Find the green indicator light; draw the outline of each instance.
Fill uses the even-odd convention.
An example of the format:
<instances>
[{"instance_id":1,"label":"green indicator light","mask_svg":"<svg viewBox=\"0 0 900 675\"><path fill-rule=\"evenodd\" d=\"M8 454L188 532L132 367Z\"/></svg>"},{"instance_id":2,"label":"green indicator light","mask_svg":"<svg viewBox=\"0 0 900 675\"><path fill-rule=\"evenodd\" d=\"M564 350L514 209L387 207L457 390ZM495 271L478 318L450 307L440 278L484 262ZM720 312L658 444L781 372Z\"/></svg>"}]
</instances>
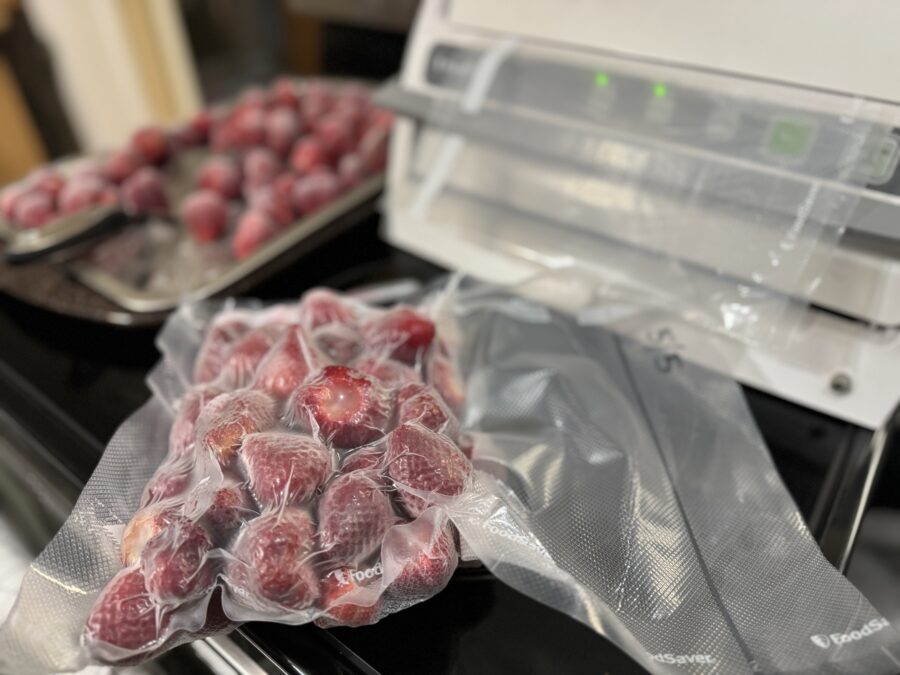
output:
<instances>
[{"instance_id":1,"label":"green indicator light","mask_svg":"<svg viewBox=\"0 0 900 675\"><path fill-rule=\"evenodd\" d=\"M667 86L661 83L656 83L653 89L653 93L656 98L663 98L667 96L668 90Z\"/></svg>"},{"instance_id":2,"label":"green indicator light","mask_svg":"<svg viewBox=\"0 0 900 675\"><path fill-rule=\"evenodd\" d=\"M609 85L609 77L606 73L602 72L596 72L594 80L596 87L605 87Z\"/></svg>"}]
</instances>

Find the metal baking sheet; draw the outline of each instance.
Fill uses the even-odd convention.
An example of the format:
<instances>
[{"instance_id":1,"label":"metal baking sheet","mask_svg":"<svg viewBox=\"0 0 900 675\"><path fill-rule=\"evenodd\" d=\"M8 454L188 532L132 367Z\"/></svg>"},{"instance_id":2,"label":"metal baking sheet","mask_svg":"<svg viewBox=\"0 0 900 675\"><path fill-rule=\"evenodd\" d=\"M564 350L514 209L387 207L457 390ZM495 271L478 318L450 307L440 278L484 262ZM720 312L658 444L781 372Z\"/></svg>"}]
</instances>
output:
<instances>
[{"instance_id":1,"label":"metal baking sheet","mask_svg":"<svg viewBox=\"0 0 900 675\"><path fill-rule=\"evenodd\" d=\"M257 281L269 274L271 264L321 230L331 227L338 227L345 216L362 207L373 208L375 199L383 187L383 175L367 180L318 211L297 221L244 260L235 260L230 253L230 233L219 242L200 245L192 241L183 226L161 219L154 219L129 227L103 242L82 258L68 264L68 271L83 284L125 309L137 313L169 311L183 302L195 301L224 293L252 280Z\"/></svg>"}]
</instances>

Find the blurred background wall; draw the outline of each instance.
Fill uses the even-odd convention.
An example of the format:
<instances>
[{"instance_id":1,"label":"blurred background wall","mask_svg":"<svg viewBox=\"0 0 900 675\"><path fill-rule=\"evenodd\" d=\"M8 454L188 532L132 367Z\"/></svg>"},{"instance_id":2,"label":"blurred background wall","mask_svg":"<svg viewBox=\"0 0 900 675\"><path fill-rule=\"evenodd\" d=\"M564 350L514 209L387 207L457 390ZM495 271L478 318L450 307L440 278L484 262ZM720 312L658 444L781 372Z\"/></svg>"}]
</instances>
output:
<instances>
[{"instance_id":1,"label":"blurred background wall","mask_svg":"<svg viewBox=\"0 0 900 675\"><path fill-rule=\"evenodd\" d=\"M100 152L120 145L136 127L153 122L169 124L186 118L206 102L222 101L252 83L266 83L283 73L308 75L323 74L381 80L398 71L407 33L418 3L413 0L0 0L0 136L0 184L15 180L45 160L81 153Z\"/></svg>"}]
</instances>

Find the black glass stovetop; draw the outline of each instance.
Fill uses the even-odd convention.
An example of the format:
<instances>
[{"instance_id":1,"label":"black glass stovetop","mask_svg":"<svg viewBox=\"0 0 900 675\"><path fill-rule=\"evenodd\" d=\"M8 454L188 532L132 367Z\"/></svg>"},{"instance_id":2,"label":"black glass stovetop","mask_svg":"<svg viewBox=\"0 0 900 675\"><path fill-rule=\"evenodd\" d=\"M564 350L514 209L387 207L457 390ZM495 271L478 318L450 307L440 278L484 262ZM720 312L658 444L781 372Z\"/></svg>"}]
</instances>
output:
<instances>
[{"instance_id":1,"label":"black glass stovetop","mask_svg":"<svg viewBox=\"0 0 900 675\"><path fill-rule=\"evenodd\" d=\"M367 628L322 630L312 626L292 627L263 624L246 625L235 638L272 672L315 673L511 673L600 674L643 672L622 652L584 626L508 588L480 568L460 570L442 594ZM45 460L77 482L87 481L107 441L121 422L150 396L143 379L160 356L154 346L155 330L107 327L56 316L0 295L0 412L10 416L48 455ZM828 557L837 563L849 540L840 530L847 517L848 491L858 464L855 459L868 445L871 433L748 388L747 398L785 483ZM374 216L326 244L314 254L255 289L254 296L272 300L296 297L312 285L326 285L342 289L400 278L428 280L444 271L385 244L377 236L378 219Z\"/></svg>"}]
</instances>

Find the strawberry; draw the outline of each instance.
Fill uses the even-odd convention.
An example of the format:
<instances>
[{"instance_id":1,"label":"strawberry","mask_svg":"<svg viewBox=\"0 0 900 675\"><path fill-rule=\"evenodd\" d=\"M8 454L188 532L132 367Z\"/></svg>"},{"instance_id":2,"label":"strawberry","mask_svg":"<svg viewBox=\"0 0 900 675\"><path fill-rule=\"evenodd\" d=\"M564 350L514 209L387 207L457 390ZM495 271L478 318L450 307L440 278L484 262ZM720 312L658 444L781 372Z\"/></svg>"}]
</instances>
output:
<instances>
[{"instance_id":1,"label":"strawberry","mask_svg":"<svg viewBox=\"0 0 900 675\"><path fill-rule=\"evenodd\" d=\"M121 557L124 564L130 566L137 563L147 543L170 525L178 516L176 511L169 505L160 505L156 504L140 509L135 513L123 532L121 544Z\"/></svg>"},{"instance_id":2,"label":"strawberry","mask_svg":"<svg viewBox=\"0 0 900 675\"><path fill-rule=\"evenodd\" d=\"M195 382L209 382L216 378L219 374L227 356L234 344L250 330L249 326L240 320L230 320L212 325L206 336L195 366Z\"/></svg>"},{"instance_id":3,"label":"strawberry","mask_svg":"<svg viewBox=\"0 0 900 675\"><path fill-rule=\"evenodd\" d=\"M215 191L203 189L194 192L187 196L182 203L180 214L192 237L199 243L207 243L217 240L224 232L227 226L229 217L227 205L221 195Z\"/></svg>"},{"instance_id":4,"label":"strawberry","mask_svg":"<svg viewBox=\"0 0 900 675\"><path fill-rule=\"evenodd\" d=\"M142 215L157 214L166 214L169 209L169 201L163 176L158 170L152 167L144 167L139 169L122 183L121 196L123 205L131 212Z\"/></svg>"},{"instance_id":5,"label":"strawberry","mask_svg":"<svg viewBox=\"0 0 900 675\"><path fill-rule=\"evenodd\" d=\"M396 359L405 363L414 364L419 356L430 346L435 334L434 324L429 320L409 307L396 307L363 326L363 336L367 347L376 352L386 352Z\"/></svg>"},{"instance_id":6,"label":"strawberry","mask_svg":"<svg viewBox=\"0 0 900 675\"><path fill-rule=\"evenodd\" d=\"M85 639L92 648L102 653L102 643L123 650L133 651L146 650L156 645L166 631L170 622L171 615L153 601L146 588L144 575L139 567L131 567L122 570L114 577L99 595L90 612L85 626Z\"/></svg>"},{"instance_id":7,"label":"strawberry","mask_svg":"<svg viewBox=\"0 0 900 675\"><path fill-rule=\"evenodd\" d=\"M179 404L169 437L170 456L177 458L189 455L193 450L197 419L203 407L213 399L224 392L220 388L209 385L204 385L192 389L185 395Z\"/></svg>"},{"instance_id":8,"label":"strawberry","mask_svg":"<svg viewBox=\"0 0 900 675\"><path fill-rule=\"evenodd\" d=\"M289 162L293 170L301 176L306 176L311 174L320 168L328 166L328 154L321 142L312 136L302 136L294 145L291 151Z\"/></svg>"},{"instance_id":9,"label":"strawberry","mask_svg":"<svg viewBox=\"0 0 900 675\"><path fill-rule=\"evenodd\" d=\"M284 107L278 107L267 113L265 128L265 140L268 147L280 156L286 155L290 150L294 142L299 135L302 129L298 115L294 111Z\"/></svg>"},{"instance_id":10,"label":"strawberry","mask_svg":"<svg viewBox=\"0 0 900 675\"><path fill-rule=\"evenodd\" d=\"M213 495L212 500L205 514L208 524L218 533L226 532L240 525L244 518L249 518L253 513L250 503L239 483L228 480Z\"/></svg>"},{"instance_id":11,"label":"strawberry","mask_svg":"<svg viewBox=\"0 0 900 675\"><path fill-rule=\"evenodd\" d=\"M276 344L286 334L287 326L278 323L264 325L254 329L242 337L232 348L224 362L222 370L226 373L228 380L238 386L249 383L253 378L259 365Z\"/></svg>"},{"instance_id":12,"label":"strawberry","mask_svg":"<svg viewBox=\"0 0 900 675\"><path fill-rule=\"evenodd\" d=\"M167 134L164 130L158 127L146 127L136 131L131 138L130 145L131 149L144 159L148 163L156 165L161 165L169 158L171 151Z\"/></svg>"},{"instance_id":13,"label":"strawberry","mask_svg":"<svg viewBox=\"0 0 900 675\"><path fill-rule=\"evenodd\" d=\"M142 507L152 503L164 501L183 494L190 483L193 466L192 457L181 457L165 463L159 467L145 488L141 502Z\"/></svg>"},{"instance_id":14,"label":"strawberry","mask_svg":"<svg viewBox=\"0 0 900 675\"><path fill-rule=\"evenodd\" d=\"M374 623L378 620L381 609L381 602L374 589L367 589L358 579L367 580L364 571L347 567L334 570L325 575L320 586L321 596L318 605L326 611L316 619L316 625L323 628L337 626L357 627ZM366 604L356 604L355 599Z\"/></svg>"},{"instance_id":15,"label":"strawberry","mask_svg":"<svg viewBox=\"0 0 900 675\"><path fill-rule=\"evenodd\" d=\"M271 432L247 435L241 449L241 458L250 483L250 490L263 508L277 508L306 501L312 497L318 487L325 482L334 467L331 452L313 438L295 434Z\"/></svg>"},{"instance_id":16,"label":"strawberry","mask_svg":"<svg viewBox=\"0 0 900 675\"><path fill-rule=\"evenodd\" d=\"M400 387L404 385L417 383L421 386L421 379L414 369L391 359L366 354L359 357L352 363L353 367L361 372L371 375L388 387Z\"/></svg>"},{"instance_id":17,"label":"strawberry","mask_svg":"<svg viewBox=\"0 0 900 675\"><path fill-rule=\"evenodd\" d=\"M337 323L322 326L314 330L313 338L317 347L335 363L343 364L352 360L362 348L361 338L355 329Z\"/></svg>"},{"instance_id":18,"label":"strawberry","mask_svg":"<svg viewBox=\"0 0 900 675\"><path fill-rule=\"evenodd\" d=\"M153 599L164 605L176 604L200 597L210 591L215 581L215 567L207 555L213 547L209 535L203 527L184 518L175 520L165 529L148 541L141 555L141 566L145 576L147 590Z\"/></svg>"},{"instance_id":19,"label":"strawberry","mask_svg":"<svg viewBox=\"0 0 900 675\"><path fill-rule=\"evenodd\" d=\"M213 191L221 195L223 199L234 199L240 195L241 181L242 180L239 166L235 160L228 156L221 155L208 158L200 168L197 179L198 187Z\"/></svg>"},{"instance_id":20,"label":"strawberry","mask_svg":"<svg viewBox=\"0 0 900 675\"><path fill-rule=\"evenodd\" d=\"M279 343L273 347L258 368L253 386L266 392L277 399L287 398L306 378L312 370L319 368L323 359L310 344L298 326L290 327Z\"/></svg>"},{"instance_id":21,"label":"strawberry","mask_svg":"<svg viewBox=\"0 0 900 675\"><path fill-rule=\"evenodd\" d=\"M344 366L327 366L316 376L297 389L290 403L289 413L294 423L309 430L316 429L323 440L341 448L351 448L372 442L384 434L391 415L390 397L378 382L369 376Z\"/></svg>"},{"instance_id":22,"label":"strawberry","mask_svg":"<svg viewBox=\"0 0 900 675\"><path fill-rule=\"evenodd\" d=\"M274 604L277 608L288 611L300 610L312 605L319 596L318 579L310 560L314 552L315 528L308 514L298 508L288 508L268 513L248 522L236 540L228 567L227 578L238 601L256 609L268 609Z\"/></svg>"},{"instance_id":23,"label":"strawberry","mask_svg":"<svg viewBox=\"0 0 900 675\"><path fill-rule=\"evenodd\" d=\"M341 564L354 563L364 559L379 547L384 534L395 521L389 498L384 493L380 484L367 472L355 472L339 476L326 487L318 505L319 539L321 547L330 562Z\"/></svg>"},{"instance_id":24,"label":"strawberry","mask_svg":"<svg viewBox=\"0 0 900 675\"><path fill-rule=\"evenodd\" d=\"M258 147L249 150L243 159L243 171L245 187L253 188L269 184L277 177L281 170L281 163L277 155L271 149Z\"/></svg>"},{"instance_id":25,"label":"strawberry","mask_svg":"<svg viewBox=\"0 0 900 675\"><path fill-rule=\"evenodd\" d=\"M276 105L286 108L296 110L300 104L300 94L296 83L292 78L282 77L274 82L269 91L271 98Z\"/></svg>"},{"instance_id":26,"label":"strawberry","mask_svg":"<svg viewBox=\"0 0 900 675\"><path fill-rule=\"evenodd\" d=\"M237 453L245 436L268 429L275 422L275 401L262 392L251 390L240 390L235 392L224 394L211 401L202 411L197 422L197 441L200 447L212 454L223 467L228 465Z\"/></svg>"},{"instance_id":27,"label":"strawberry","mask_svg":"<svg viewBox=\"0 0 900 675\"><path fill-rule=\"evenodd\" d=\"M385 578L392 579L387 591L391 596L406 602L426 599L444 588L452 576L458 561L453 525L439 524L428 518L421 518L393 529L385 538L383 549L383 562Z\"/></svg>"},{"instance_id":28,"label":"strawberry","mask_svg":"<svg viewBox=\"0 0 900 675\"><path fill-rule=\"evenodd\" d=\"M406 398L403 393L398 392L398 398L404 398L398 409L398 423L417 422L423 426L434 431L443 433L452 438L456 437L458 430L458 424L455 418L441 398L434 389L426 387Z\"/></svg>"},{"instance_id":29,"label":"strawberry","mask_svg":"<svg viewBox=\"0 0 900 675\"><path fill-rule=\"evenodd\" d=\"M395 481L401 500L411 516L417 517L439 496L455 496L462 492L471 470L471 465L461 451L450 439L419 424L407 422L398 426L387 438L387 463L389 476Z\"/></svg>"},{"instance_id":30,"label":"strawberry","mask_svg":"<svg viewBox=\"0 0 900 675\"><path fill-rule=\"evenodd\" d=\"M360 470L380 470L384 462L385 448L381 445L374 445L361 448L353 451L344 457L341 467L341 473L347 473Z\"/></svg>"},{"instance_id":31,"label":"strawberry","mask_svg":"<svg viewBox=\"0 0 900 675\"><path fill-rule=\"evenodd\" d=\"M356 307L336 293L325 288L315 288L305 292L300 301L300 309L301 321L305 327L311 330L325 325L338 324L349 327L355 327L359 317Z\"/></svg>"},{"instance_id":32,"label":"strawberry","mask_svg":"<svg viewBox=\"0 0 900 675\"><path fill-rule=\"evenodd\" d=\"M243 213L238 220L237 228L232 241L232 253L237 260L242 260L248 257L278 233L279 226L267 210L251 208Z\"/></svg>"}]
</instances>

